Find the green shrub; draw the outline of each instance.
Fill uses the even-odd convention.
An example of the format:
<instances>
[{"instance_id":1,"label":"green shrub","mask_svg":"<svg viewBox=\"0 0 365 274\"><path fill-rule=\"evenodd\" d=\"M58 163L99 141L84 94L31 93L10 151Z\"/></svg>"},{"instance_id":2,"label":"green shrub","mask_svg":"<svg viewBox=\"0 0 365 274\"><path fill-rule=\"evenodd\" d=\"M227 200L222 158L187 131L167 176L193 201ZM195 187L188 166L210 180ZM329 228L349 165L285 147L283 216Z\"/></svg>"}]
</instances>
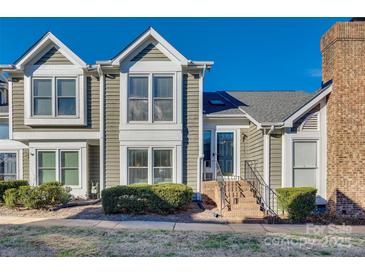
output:
<instances>
[{"instance_id":1,"label":"green shrub","mask_svg":"<svg viewBox=\"0 0 365 274\"><path fill-rule=\"evenodd\" d=\"M104 189L102 192L102 203L103 209L106 214L121 213L125 213L140 214L149 213L168 214L184 208L192 201L192 189L182 184L166 183L161 184L151 185L143 184L139 184L127 186L120 186Z\"/></svg>"},{"instance_id":2,"label":"green shrub","mask_svg":"<svg viewBox=\"0 0 365 274\"><path fill-rule=\"evenodd\" d=\"M39 186L22 186L17 189L10 189L5 192L4 198L6 206L11 207L15 207L15 206L28 208L35 209L46 208L63 204L65 204L69 201L71 197L69 188L65 188L61 183L57 182L48 182L50 183L45 183Z\"/></svg>"},{"instance_id":3,"label":"green shrub","mask_svg":"<svg viewBox=\"0 0 365 274\"><path fill-rule=\"evenodd\" d=\"M0 202L4 201L4 195L6 190L9 189L19 188L20 186L24 186L28 185L28 182L25 180L6 180L4 181L0 181Z\"/></svg>"},{"instance_id":4,"label":"green shrub","mask_svg":"<svg viewBox=\"0 0 365 274\"><path fill-rule=\"evenodd\" d=\"M291 188L281 188L277 189L279 206L280 208L288 213L290 219L299 222L305 221L305 220L313 211L316 207L316 195L317 189L310 187L293 187Z\"/></svg>"}]
</instances>

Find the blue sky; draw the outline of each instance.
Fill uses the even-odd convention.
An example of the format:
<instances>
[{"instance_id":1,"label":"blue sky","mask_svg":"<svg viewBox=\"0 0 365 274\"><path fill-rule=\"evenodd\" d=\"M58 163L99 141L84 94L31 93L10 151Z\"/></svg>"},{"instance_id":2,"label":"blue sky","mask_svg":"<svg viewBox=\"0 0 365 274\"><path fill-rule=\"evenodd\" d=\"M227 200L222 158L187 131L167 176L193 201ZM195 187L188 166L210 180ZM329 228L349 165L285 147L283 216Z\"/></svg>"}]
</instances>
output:
<instances>
[{"instance_id":1,"label":"blue sky","mask_svg":"<svg viewBox=\"0 0 365 274\"><path fill-rule=\"evenodd\" d=\"M335 21L346 21L350 18L0 18L0 64L7 64L12 63L46 32L51 31L87 63L93 63L97 60L110 59L142 32L151 25L178 50L187 58L193 60L211 60L215 62L211 72L207 73L205 83L205 91L226 90L304 90L312 92L321 86L321 57L319 45L321 36Z\"/></svg>"}]
</instances>

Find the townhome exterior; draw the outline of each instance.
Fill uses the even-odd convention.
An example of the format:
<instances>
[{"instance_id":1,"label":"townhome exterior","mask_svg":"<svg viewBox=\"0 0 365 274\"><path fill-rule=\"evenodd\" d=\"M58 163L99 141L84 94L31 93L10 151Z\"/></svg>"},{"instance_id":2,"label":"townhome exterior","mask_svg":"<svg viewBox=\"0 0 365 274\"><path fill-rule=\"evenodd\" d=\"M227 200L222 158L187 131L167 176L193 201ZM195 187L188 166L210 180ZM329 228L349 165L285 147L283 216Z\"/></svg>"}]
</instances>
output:
<instances>
[{"instance_id":1,"label":"townhome exterior","mask_svg":"<svg viewBox=\"0 0 365 274\"><path fill-rule=\"evenodd\" d=\"M0 67L8 75L1 80L3 93L9 92L8 109L0 118L6 132L0 141L1 178L25 178L33 185L52 180L61 181L72 188L73 196L87 197L93 188L101 190L116 185L169 182L186 184L194 190L194 199L201 200L201 194L209 194L209 185L216 180L218 168L225 180L247 180L248 173L253 171L272 192L281 187L311 186L317 188L317 205L327 205L337 215L365 216L364 175L365 158L364 127L365 110L364 75L365 25L364 21L338 22L322 37L321 48L323 59L323 84L316 92L290 91L229 91L203 92L204 77L213 65L213 61L192 61L186 58L153 29L149 28L112 59L87 64L50 32L45 34L13 64Z\"/></svg>"}]
</instances>

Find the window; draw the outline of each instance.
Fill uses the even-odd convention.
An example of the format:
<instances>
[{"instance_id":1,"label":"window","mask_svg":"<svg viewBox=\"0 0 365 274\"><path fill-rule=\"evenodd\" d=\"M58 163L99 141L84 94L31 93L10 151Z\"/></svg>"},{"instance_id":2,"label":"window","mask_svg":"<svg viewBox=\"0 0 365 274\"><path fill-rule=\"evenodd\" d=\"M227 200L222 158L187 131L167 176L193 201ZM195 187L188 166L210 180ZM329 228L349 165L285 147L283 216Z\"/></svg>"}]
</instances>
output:
<instances>
[{"instance_id":1,"label":"window","mask_svg":"<svg viewBox=\"0 0 365 274\"><path fill-rule=\"evenodd\" d=\"M76 91L76 79L64 78L57 78L56 77L43 79L35 78L33 80L33 116L76 116L76 102L77 98Z\"/></svg>"},{"instance_id":2,"label":"window","mask_svg":"<svg viewBox=\"0 0 365 274\"><path fill-rule=\"evenodd\" d=\"M317 182L317 168L318 170L317 161L317 141L294 141L294 157L293 170L294 186L297 187L307 186L316 188Z\"/></svg>"},{"instance_id":3,"label":"window","mask_svg":"<svg viewBox=\"0 0 365 274\"><path fill-rule=\"evenodd\" d=\"M154 121L173 121L173 77L154 77L153 79L154 83L153 88L153 111Z\"/></svg>"},{"instance_id":4,"label":"window","mask_svg":"<svg viewBox=\"0 0 365 274\"><path fill-rule=\"evenodd\" d=\"M143 183L147 183L148 181L148 150L146 149L129 149L128 152L128 184Z\"/></svg>"},{"instance_id":5,"label":"window","mask_svg":"<svg viewBox=\"0 0 365 274\"><path fill-rule=\"evenodd\" d=\"M204 156L205 166L207 167L211 167L211 131L209 130L205 130L204 133Z\"/></svg>"},{"instance_id":6,"label":"window","mask_svg":"<svg viewBox=\"0 0 365 274\"><path fill-rule=\"evenodd\" d=\"M153 152L153 181L154 183L167 182L171 182L173 181L172 176L173 169L172 164L172 150L170 149L154 149Z\"/></svg>"},{"instance_id":7,"label":"window","mask_svg":"<svg viewBox=\"0 0 365 274\"><path fill-rule=\"evenodd\" d=\"M34 85L33 90L33 109L34 115L52 115L52 80L50 79L34 79L33 84Z\"/></svg>"},{"instance_id":8,"label":"window","mask_svg":"<svg viewBox=\"0 0 365 274\"><path fill-rule=\"evenodd\" d=\"M1 152L0 155L0 180L9 180L16 179L17 177L17 172L16 153L10 152Z\"/></svg>"},{"instance_id":9,"label":"window","mask_svg":"<svg viewBox=\"0 0 365 274\"><path fill-rule=\"evenodd\" d=\"M58 114L59 116L70 115L76 115L76 83L75 79L57 79L57 106Z\"/></svg>"},{"instance_id":10,"label":"window","mask_svg":"<svg viewBox=\"0 0 365 274\"><path fill-rule=\"evenodd\" d=\"M37 169L38 179L37 177L38 184L55 181L59 181L70 187L76 187L80 185L79 166L79 151L71 150L63 150L45 151L41 150L37 152Z\"/></svg>"},{"instance_id":11,"label":"window","mask_svg":"<svg viewBox=\"0 0 365 274\"><path fill-rule=\"evenodd\" d=\"M130 77L130 83L128 99L128 107L129 121L148 121L148 77Z\"/></svg>"},{"instance_id":12,"label":"window","mask_svg":"<svg viewBox=\"0 0 365 274\"><path fill-rule=\"evenodd\" d=\"M41 184L47 182L57 181L56 180L56 152L52 151L39 151L38 154L38 183Z\"/></svg>"},{"instance_id":13,"label":"window","mask_svg":"<svg viewBox=\"0 0 365 274\"><path fill-rule=\"evenodd\" d=\"M9 125L8 118L0 118L0 139L9 139Z\"/></svg>"},{"instance_id":14,"label":"window","mask_svg":"<svg viewBox=\"0 0 365 274\"><path fill-rule=\"evenodd\" d=\"M173 83L174 77L170 75L154 75L150 74L146 75L129 76L128 99L128 121L133 122L172 122L174 118L174 85Z\"/></svg>"},{"instance_id":15,"label":"window","mask_svg":"<svg viewBox=\"0 0 365 274\"><path fill-rule=\"evenodd\" d=\"M76 151L61 151L61 182L69 186L74 186L79 184L79 161L78 152Z\"/></svg>"}]
</instances>

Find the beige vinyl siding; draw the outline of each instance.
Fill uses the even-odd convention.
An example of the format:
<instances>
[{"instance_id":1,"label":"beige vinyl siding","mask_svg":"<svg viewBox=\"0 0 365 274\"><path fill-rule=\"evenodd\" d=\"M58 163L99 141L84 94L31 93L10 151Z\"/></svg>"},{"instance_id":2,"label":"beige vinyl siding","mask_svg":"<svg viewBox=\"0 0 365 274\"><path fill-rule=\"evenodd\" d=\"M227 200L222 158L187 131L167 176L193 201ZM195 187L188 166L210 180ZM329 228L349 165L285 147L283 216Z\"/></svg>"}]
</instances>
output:
<instances>
[{"instance_id":1,"label":"beige vinyl siding","mask_svg":"<svg viewBox=\"0 0 365 274\"><path fill-rule=\"evenodd\" d=\"M254 124L250 123L247 140L247 144L248 158L253 161L256 168L260 175L263 177L263 134L262 130L258 130L256 126Z\"/></svg>"},{"instance_id":2,"label":"beige vinyl siding","mask_svg":"<svg viewBox=\"0 0 365 274\"><path fill-rule=\"evenodd\" d=\"M29 180L29 149L23 149L23 178L20 179Z\"/></svg>"},{"instance_id":3,"label":"beige vinyl siding","mask_svg":"<svg viewBox=\"0 0 365 274\"><path fill-rule=\"evenodd\" d=\"M13 132L27 132L68 131L72 132L77 131L99 131L100 125L100 107L99 109L100 97L99 80L92 76L88 76L86 81L87 85L87 126L43 126L31 127L24 124L24 78L22 77L13 78L13 94L12 98L13 102L12 106L13 114Z\"/></svg>"},{"instance_id":4,"label":"beige vinyl siding","mask_svg":"<svg viewBox=\"0 0 365 274\"><path fill-rule=\"evenodd\" d=\"M120 183L120 153L119 130L119 122L120 108L119 110L120 102L120 82L119 75L112 75L112 77L106 77L105 84L105 156L105 183L107 187L117 185Z\"/></svg>"},{"instance_id":5,"label":"beige vinyl siding","mask_svg":"<svg viewBox=\"0 0 365 274\"><path fill-rule=\"evenodd\" d=\"M199 154L199 75L197 75L188 73L183 75L183 182L190 186L195 192L197 189L197 162Z\"/></svg>"},{"instance_id":6,"label":"beige vinyl siding","mask_svg":"<svg viewBox=\"0 0 365 274\"><path fill-rule=\"evenodd\" d=\"M147 46L132 59L131 61L169 61L169 58L164 55L160 50L151 43Z\"/></svg>"},{"instance_id":7,"label":"beige vinyl siding","mask_svg":"<svg viewBox=\"0 0 365 274\"><path fill-rule=\"evenodd\" d=\"M274 189L281 187L282 165L282 135L280 134L274 134L270 136L270 186Z\"/></svg>"},{"instance_id":8,"label":"beige vinyl siding","mask_svg":"<svg viewBox=\"0 0 365 274\"><path fill-rule=\"evenodd\" d=\"M90 145L88 148L89 168L89 179L90 183L93 182L100 182L100 147L95 145Z\"/></svg>"},{"instance_id":9,"label":"beige vinyl siding","mask_svg":"<svg viewBox=\"0 0 365 274\"><path fill-rule=\"evenodd\" d=\"M46 53L36 62L35 61L35 65L72 65L72 63L59 51L54 47L53 47Z\"/></svg>"}]
</instances>

